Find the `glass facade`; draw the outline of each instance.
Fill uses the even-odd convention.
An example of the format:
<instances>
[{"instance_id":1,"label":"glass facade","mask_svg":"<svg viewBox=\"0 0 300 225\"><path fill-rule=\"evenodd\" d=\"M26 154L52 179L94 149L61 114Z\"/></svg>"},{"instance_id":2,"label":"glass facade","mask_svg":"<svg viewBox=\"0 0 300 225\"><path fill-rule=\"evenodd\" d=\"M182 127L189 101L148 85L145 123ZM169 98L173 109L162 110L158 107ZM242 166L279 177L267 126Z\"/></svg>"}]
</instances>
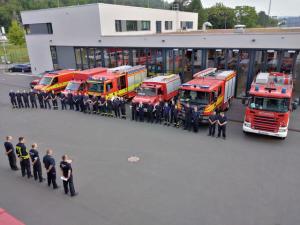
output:
<instances>
[{"instance_id":1,"label":"glass facade","mask_svg":"<svg viewBox=\"0 0 300 225\"><path fill-rule=\"evenodd\" d=\"M186 48L127 48L95 47L74 47L74 52L76 64L76 69L84 69L98 67L114 67L124 65L145 65L148 69L148 76L152 76L161 73L181 73L184 81L192 80L192 75L208 67L215 67L219 69L229 69L237 71L236 93L236 97L242 97L246 95L252 81L259 72L266 72L279 71L289 73L293 73L295 79L299 79L298 73L300 73L300 61L299 52L294 50L265 50L259 49L255 50L247 49L208 49ZM54 69L59 68L59 62L57 58L55 45L50 47Z\"/></svg>"}]
</instances>

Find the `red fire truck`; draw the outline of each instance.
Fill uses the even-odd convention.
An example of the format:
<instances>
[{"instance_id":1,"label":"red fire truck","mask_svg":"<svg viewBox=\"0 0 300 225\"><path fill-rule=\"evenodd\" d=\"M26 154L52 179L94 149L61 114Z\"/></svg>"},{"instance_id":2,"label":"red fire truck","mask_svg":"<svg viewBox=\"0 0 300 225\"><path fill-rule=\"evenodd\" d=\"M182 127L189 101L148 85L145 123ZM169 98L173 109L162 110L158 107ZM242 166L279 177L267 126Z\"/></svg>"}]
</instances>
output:
<instances>
[{"instance_id":1,"label":"red fire truck","mask_svg":"<svg viewBox=\"0 0 300 225\"><path fill-rule=\"evenodd\" d=\"M132 101L135 102L140 103L140 102L149 104L154 105L161 100L168 101L178 94L179 86L180 88L181 83L179 75L175 74L171 74L173 75L161 76L157 76L144 81L141 85L141 87L137 89L137 94L133 99Z\"/></svg>"},{"instance_id":2,"label":"red fire truck","mask_svg":"<svg viewBox=\"0 0 300 225\"><path fill-rule=\"evenodd\" d=\"M74 80L69 81L68 85L66 87L62 93L66 94L70 92L73 94L81 92L82 93L87 93L88 89L88 86L86 82L88 78L93 76L96 75L100 75L107 72L107 68L98 67L98 68L89 69L81 71L76 71L74 74Z\"/></svg>"},{"instance_id":3,"label":"red fire truck","mask_svg":"<svg viewBox=\"0 0 300 225\"><path fill-rule=\"evenodd\" d=\"M274 72L269 73L259 73L253 82L249 93L250 95L248 100L244 118L243 129L244 132L248 132L279 137L284 139L288 134L289 117L292 110L297 108L297 104L292 102L293 81L290 75Z\"/></svg>"},{"instance_id":4,"label":"red fire truck","mask_svg":"<svg viewBox=\"0 0 300 225\"><path fill-rule=\"evenodd\" d=\"M87 81L88 85L88 94L91 95L110 97L114 95L123 96L130 98L130 97L134 97L135 93L134 90L143 82L147 75L147 71L145 66L122 66L109 69L104 73L90 77Z\"/></svg>"},{"instance_id":5,"label":"red fire truck","mask_svg":"<svg viewBox=\"0 0 300 225\"><path fill-rule=\"evenodd\" d=\"M207 122L210 115L215 111L223 111L228 109L230 105L231 97L233 99L236 80L236 72L231 70L225 71L219 71L215 68L208 68L193 75L194 79L188 82L181 85L179 92L179 100L178 104L180 110L179 117L184 120L184 109L187 103L189 103L191 107L197 106L200 113L200 122Z\"/></svg>"},{"instance_id":6,"label":"red fire truck","mask_svg":"<svg viewBox=\"0 0 300 225\"><path fill-rule=\"evenodd\" d=\"M72 69L69 69L65 70L61 70L57 71L49 72L44 75L39 82L39 84L35 85L34 88L35 91L43 91L50 92L53 90L57 93L65 89L69 81L74 79L75 72L76 71Z\"/></svg>"}]
</instances>

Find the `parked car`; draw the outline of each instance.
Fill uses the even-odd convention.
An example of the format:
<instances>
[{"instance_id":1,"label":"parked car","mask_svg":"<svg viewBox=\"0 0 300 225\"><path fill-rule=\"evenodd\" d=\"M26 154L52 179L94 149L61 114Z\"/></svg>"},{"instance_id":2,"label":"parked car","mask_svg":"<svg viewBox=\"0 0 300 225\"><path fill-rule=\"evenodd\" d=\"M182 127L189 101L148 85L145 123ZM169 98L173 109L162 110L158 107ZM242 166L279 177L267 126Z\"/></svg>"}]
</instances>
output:
<instances>
[{"instance_id":1,"label":"parked car","mask_svg":"<svg viewBox=\"0 0 300 225\"><path fill-rule=\"evenodd\" d=\"M27 72L31 72L31 65L29 64L16 64L14 65L7 70L10 72L23 72L21 73Z\"/></svg>"}]
</instances>

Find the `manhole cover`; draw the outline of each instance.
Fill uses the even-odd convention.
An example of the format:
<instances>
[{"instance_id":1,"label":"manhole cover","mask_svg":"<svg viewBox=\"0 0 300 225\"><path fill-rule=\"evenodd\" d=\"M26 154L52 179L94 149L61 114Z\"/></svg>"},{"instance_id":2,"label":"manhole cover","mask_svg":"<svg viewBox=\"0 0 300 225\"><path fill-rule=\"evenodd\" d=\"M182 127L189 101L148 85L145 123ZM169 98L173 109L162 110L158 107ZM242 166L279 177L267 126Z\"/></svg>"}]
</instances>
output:
<instances>
[{"instance_id":1,"label":"manhole cover","mask_svg":"<svg viewBox=\"0 0 300 225\"><path fill-rule=\"evenodd\" d=\"M139 157L135 156L131 156L128 158L128 162L137 162L141 159Z\"/></svg>"}]
</instances>

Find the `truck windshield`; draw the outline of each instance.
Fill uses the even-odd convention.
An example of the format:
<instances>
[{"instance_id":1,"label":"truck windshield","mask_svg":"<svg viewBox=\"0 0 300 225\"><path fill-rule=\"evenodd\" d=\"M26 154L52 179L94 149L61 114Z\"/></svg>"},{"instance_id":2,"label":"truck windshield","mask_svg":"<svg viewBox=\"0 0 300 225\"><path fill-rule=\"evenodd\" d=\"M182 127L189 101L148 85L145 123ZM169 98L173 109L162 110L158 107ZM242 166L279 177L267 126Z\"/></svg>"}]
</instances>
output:
<instances>
[{"instance_id":1,"label":"truck windshield","mask_svg":"<svg viewBox=\"0 0 300 225\"><path fill-rule=\"evenodd\" d=\"M92 83L91 85L90 83L89 91L94 92L96 92L103 93L104 89L104 84L102 83Z\"/></svg>"},{"instance_id":2,"label":"truck windshield","mask_svg":"<svg viewBox=\"0 0 300 225\"><path fill-rule=\"evenodd\" d=\"M193 104L201 104L205 105L209 103L210 101L210 93L208 92L193 91L189 90L181 90L180 93L180 99L182 102L186 102L188 101Z\"/></svg>"},{"instance_id":3,"label":"truck windshield","mask_svg":"<svg viewBox=\"0 0 300 225\"><path fill-rule=\"evenodd\" d=\"M44 77L40 80L39 84L42 85L50 85L52 81L52 77Z\"/></svg>"},{"instance_id":4,"label":"truck windshield","mask_svg":"<svg viewBox=\"0 0 300 225\"><path fill-rule=\"evenodd\" d=\"M249 101L249 106L251 109L255 109L268 111L284 113L289 111L289 99L282 99L268 98L252 96L250 103Z\"/></svg>"},{"instance_id":5,"label":"truck windshield","mask_svg":"<svg viewBox=\"0 0 300 225\"><path fill-rule=\"evenodd\" d=\"M140 96L156 96L156 88L144 87L145 88L140 88L137 90L137 94Z\"/></svg>"},{"instance_id":6,"label":"truck windshield","mask_svg":"<svg viewBox=\"0 0 300 225\"><path fill-rule=\"evenodd\" d=\"M66 88L66 90L75 91L77 91L79 89L80 85L80 83L69 82Z\"/></svg>"}]
</instances>

